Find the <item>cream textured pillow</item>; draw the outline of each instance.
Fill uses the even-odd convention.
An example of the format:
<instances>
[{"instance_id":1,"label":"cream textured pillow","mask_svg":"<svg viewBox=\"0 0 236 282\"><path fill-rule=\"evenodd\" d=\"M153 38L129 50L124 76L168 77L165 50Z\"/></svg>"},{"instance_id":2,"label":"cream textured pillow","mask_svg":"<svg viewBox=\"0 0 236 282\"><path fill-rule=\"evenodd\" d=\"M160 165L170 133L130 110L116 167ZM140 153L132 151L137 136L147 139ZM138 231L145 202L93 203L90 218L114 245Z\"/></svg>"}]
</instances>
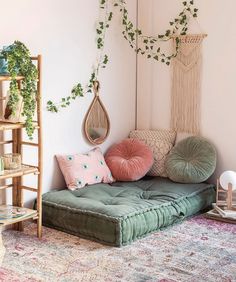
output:
<instances>
[{"instance_id":1,"label":"cream textured pillow","mask_svg":"<svg viewBox=\"0 0 236 282\"><path fill-rule=\"evenodd\" d=\"M163 129L158 129L160 130L137 130L131 131L129 138L135 138L142 141L152 149L154 159L154 163L147 175L154 176L158 176L167 177L167 174L165 168L165 162L167 154L169 153L175 143L176 133L175 131L171 131Z\"/></svg>"}]
</instances>

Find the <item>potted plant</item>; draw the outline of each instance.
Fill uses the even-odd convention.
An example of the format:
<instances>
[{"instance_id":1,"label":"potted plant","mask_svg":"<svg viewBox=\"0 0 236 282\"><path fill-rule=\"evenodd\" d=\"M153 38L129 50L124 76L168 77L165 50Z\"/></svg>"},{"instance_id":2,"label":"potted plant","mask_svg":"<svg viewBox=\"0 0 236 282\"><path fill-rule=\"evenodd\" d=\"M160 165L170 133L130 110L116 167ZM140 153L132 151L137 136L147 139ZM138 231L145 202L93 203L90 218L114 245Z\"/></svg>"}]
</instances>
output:
<instances>
[{"instance_id":1,"label":"potted plant","mask_svg":"<svg viewBox=\"0 0 236 282\"><path fill-rule=\"evenodd\" d=\"M9 89L9 98L7 104L7 108L8 114L14 115L19 101L22 96L23 103L23 109L21 114L25 119L25 125L27 134L31 140L34 131L33 118L35 112L36 106L37 90L37 86L38 72L36 67L33 63L31 59L29 50L23 43L19 41L15 41L13 44L3 48L0 52L0 75L9 75L11 78ZM24 78L21 84L21 90L19 91L17 76L23 76Z\"/></svg>"}]
</instances>

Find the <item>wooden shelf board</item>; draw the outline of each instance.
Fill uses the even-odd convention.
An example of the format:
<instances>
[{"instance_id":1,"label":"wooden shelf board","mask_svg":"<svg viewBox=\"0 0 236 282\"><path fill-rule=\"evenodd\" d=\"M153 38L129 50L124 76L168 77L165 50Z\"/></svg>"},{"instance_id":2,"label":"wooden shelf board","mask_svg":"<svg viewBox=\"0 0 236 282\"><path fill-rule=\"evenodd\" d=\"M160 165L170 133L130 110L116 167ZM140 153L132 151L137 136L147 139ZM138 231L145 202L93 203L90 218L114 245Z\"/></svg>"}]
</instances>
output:
<instances>
[{"instance_id":1,"label":"wooden shelf board","mask_svg":"<svg viewBox=\"0 0 236 282\"><path fill-rule=\"evenodd\" d=\"M34 167L26 166L21 166L23 167L19 170L5 170L3 175L0 175L0 180L1 180L14 177L19 177L25 175L34 173L38 173L38 169Z\"/></svg>"},{"instance_id":2,"label":"wooden shelf board","mask_svg":"<svg viewBox=\"0 0 236 282\"><path fill-rule=\"evenodd\" d=\"M25 124L23 123L13 123L2 121L0 121L0 130L10 130L24 128L25 126ZM36 123L34 124L35 128L38 128L38 124Z\"/></svg>"},{"instance_id":3,"label":"wooden shelf board","mask_svg":"<svg viewBox=\"0 0 236 282\"><path fill-rule=\"evenodd\" d=\"M221 221L228 223L236 224L236 220L234 219L227 218L225 217L226 218L223 217L219 214L213 210L210 211L204 214L205 217L209 219Z\"/></svg>"},{"instance_id":4,"label":"wooden shelf board","mask_svg":"<svg viewBox=\"0 0 236 282\"><path fill-rule=\"evenodd\" d=\"M37 210L30 209L24 208L26 210L26 214L16 218L2 219L0 219L0 226L4 226L14 224L18 222L20 222L33 218L37 218L38 215Z\"/></svg>"},{"instance_id":5,"label":"wooden shelf board","mask_svg":"<svg viewBox=\"0 0 236 282\"><path fill-rule=\"evenodd\" d=\"M0 82L3 81L11 81L12 79L12 77L8 75L0 75ZM17 75L16 80L23 80L24 78L24 76L18 76Z\"/></svg>"}]
</instances>

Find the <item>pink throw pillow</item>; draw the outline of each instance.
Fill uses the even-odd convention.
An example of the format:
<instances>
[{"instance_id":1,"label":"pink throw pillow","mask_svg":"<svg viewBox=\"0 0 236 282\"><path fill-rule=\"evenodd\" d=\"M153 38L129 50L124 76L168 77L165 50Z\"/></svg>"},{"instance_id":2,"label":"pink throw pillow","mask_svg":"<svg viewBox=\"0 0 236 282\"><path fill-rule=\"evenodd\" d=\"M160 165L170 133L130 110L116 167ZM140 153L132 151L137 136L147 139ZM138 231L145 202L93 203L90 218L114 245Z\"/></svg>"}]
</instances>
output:
<instances>
[{"instance_id":1,"label":"pink throw pillow","mask_svg":"<svg viewBox=\"0 0 236 282\"><path fill-rule=\"evenodd\" d=\"M116 180L123 181L135 181L141 178L149 171L153 164L153 155L151 149L141 141L134 139L126 139L118 144L113 145L108 151L105 156L105 160L113 175Z\"/></svg>"},{"instance_id":2,"label":"pink throw pillow","mask_svg":"<svg viewBox=\"0 0 236 282\"><path fill-rule=\"evenodd\" d=\"M114 180L112 176L111 172L107 166L100 148L96 148L85 154L63 155L56 155L60 168L64 176L67 187L71 190L75 190L75 189L84 187L85 185L89 185L103 182L104 183L112 183Z\"/></svg>"}]
</instances>

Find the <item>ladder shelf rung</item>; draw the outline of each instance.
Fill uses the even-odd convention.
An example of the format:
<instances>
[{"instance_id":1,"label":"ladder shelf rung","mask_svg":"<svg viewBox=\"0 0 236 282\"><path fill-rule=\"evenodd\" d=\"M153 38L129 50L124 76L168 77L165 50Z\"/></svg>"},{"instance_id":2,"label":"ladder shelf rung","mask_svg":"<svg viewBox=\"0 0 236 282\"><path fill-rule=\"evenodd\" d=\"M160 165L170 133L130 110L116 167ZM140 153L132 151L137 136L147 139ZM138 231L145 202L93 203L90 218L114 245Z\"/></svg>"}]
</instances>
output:
<instances>
[{"instance_id":1,"label":"ladder shelf rung","mask_svg":"<svg viewBox=\"0 0 236 282\"><path fill-rule=\"evenodd\" d=\"M223 193L227 193L227 190L222 189L218 189L217 191Z\"/></svg>"},{"instance_id":2,"label":"ladder shelf rung","mask_svg":"<svg viewBox=\"0 0 236 282\"><path fill-rule=\"evenodd\" d=\"M26 166L27 167L39 169L39 167L34 165L24 164L22 164L22 166Z\"/></svg>"},{"instance_id":3,"label":"ladder shelf rung","mask_svg":"<svg viewBox=\"0 0 236 282\"><path fill-rule=\"evenodd\" d=\"M13 186L13 184L8 184L10 185L6 185L0 186L0 190L3 190L8 188L12 188Z\"/></svg>"},{"instance_id":4,"label":"ladder shelf rung","mask_svg":"<svg viewBox=\"0 0 236 282\"><path fill-rule=\"evenodd\" d=\"M39 147L39 144L37 143L30 142L22 141L21 144L24 145L34 146Z\"/></svg>"},{"instance_id":5,"label":"ladder shelf rung","mask_svg":"<svg viewBox=\"0 0 236 282\"><path fill-rule=\"evenodd\" d=\"M25 186L20 186L19 188L22 190L26 190L34 192L38 192L38 189L36 188Z\"/></svg>"},{"instance_id":6,"label":"ladder shelf rung","mask_svg":"<svg viewBox=\"0 0 236 282\"><path fill-rule=\"evenodd\" d=\"M9 140L5 141L0 141L0 145L11 144L13 143L13 140Z\"/></svg>"}]
</instances>

